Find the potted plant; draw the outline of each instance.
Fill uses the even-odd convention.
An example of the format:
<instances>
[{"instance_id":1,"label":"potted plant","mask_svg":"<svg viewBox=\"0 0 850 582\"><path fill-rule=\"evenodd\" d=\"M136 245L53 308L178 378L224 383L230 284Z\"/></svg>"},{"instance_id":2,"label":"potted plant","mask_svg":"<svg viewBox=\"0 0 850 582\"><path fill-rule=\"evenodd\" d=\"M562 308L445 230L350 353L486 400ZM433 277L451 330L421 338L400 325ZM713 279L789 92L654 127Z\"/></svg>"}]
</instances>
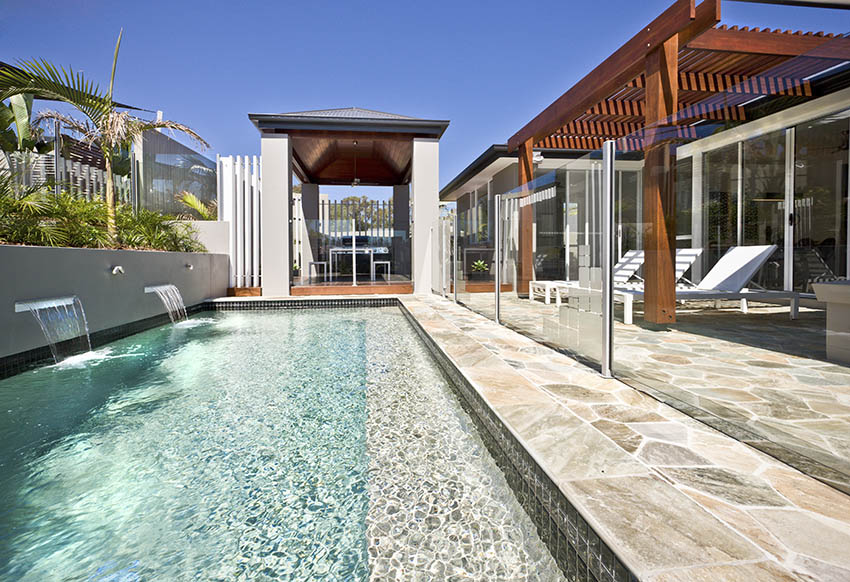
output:
<instances>
[{"instance_id":1,"label":"potted plant","mask_svg":"<svg viewBox=\"0 0 850 582\"><path fill-rule=\"evenodd\" d=\"M476 260L471 266L470 281L483 281L487 280L489 276L490 266L482 260Z\"/></svg>"}]
</instances>

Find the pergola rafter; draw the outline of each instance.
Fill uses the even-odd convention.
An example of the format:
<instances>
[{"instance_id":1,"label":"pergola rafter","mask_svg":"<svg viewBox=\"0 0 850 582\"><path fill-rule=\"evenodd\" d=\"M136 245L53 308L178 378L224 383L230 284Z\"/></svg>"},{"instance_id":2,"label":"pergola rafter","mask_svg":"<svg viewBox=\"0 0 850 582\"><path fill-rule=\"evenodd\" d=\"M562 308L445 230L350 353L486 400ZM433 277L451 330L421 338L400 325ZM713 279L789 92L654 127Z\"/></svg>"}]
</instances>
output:
<instances>
[{"instance_id":1,"label":"pergola rafter","mask_svg":"<svg viewBox=\"0 0 850 582\"><path fill-rule=\"evenodd\" d=\"M811 85L808 80L794 77L776 77L772 75L745 75L698 71L679 72L679 91L706 93L723 93L757 95L791 95L807 97L812 97ZM628 87L644 89L645 84L645 75L641 75L629 83Z\"/></svg>"}]
</instances>

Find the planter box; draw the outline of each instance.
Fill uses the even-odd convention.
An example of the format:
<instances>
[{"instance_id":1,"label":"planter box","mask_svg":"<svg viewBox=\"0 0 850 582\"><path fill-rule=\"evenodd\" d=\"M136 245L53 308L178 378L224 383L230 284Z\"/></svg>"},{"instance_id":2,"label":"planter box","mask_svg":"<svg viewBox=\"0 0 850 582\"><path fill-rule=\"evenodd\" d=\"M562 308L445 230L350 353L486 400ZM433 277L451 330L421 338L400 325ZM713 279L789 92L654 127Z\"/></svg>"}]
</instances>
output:
<instances>
[{"instance_id":1,"label":"planter box","mask_svg":"<svg viewBox=\"0 0 850 582\"><path fill-rule=\"evenodd\" d=\"M476 282L484 282L493 280L493 278L489 272L490 271L482 271L478 272L474 271L468 274L468 280Z\"/></svg>"}]
</instances>

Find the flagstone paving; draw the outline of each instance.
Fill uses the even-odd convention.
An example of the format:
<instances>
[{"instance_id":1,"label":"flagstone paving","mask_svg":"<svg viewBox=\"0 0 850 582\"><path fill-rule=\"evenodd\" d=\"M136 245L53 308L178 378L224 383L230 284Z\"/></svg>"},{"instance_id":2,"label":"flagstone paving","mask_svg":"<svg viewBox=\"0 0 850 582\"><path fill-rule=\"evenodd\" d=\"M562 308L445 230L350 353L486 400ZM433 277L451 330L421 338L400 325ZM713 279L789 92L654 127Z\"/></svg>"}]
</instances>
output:
<instances>
[{"instance_id":1,"label":"flagstone paving","mask_svg":"<svg viewBox=\"0 0 850 582\"><path fill-rule=\"evenodd\" d=\"M635 319L637 325L625 325L616 320L614 336L616 374L656 397L827 482L850 493L850 368L825 361L825 317L822 311L802 309L798 320L788 319L788 308L754 304L746 315L734 309L715 310L711 307L682 309L674 326L664 327L641 324L639 315ZM538 341L571 350L561 330L558 307L504 293L501 297L501 319L505 324ZM462 297L470 308L491 318L495 315L493 294L468 294ZM601 328L582 334L581 343L592 356L601 341ZM515 358L508 361L513 367L523 366L523 360Z\"/></svg>"},{"instance_id":2,"label":"flagstone paving","mask_svg":"<svg viewBox=\"0 0 850 582\"><path fill-rule=\"evenodd\" d=\"M469 310L437 296L401 296L400 301L442 351L487 402L603 540L638 578L644 582L775 581L804 582L850 580L850 497L742 443L617 380L603 378L583 364Z\"/></svg>"}]
</instances>

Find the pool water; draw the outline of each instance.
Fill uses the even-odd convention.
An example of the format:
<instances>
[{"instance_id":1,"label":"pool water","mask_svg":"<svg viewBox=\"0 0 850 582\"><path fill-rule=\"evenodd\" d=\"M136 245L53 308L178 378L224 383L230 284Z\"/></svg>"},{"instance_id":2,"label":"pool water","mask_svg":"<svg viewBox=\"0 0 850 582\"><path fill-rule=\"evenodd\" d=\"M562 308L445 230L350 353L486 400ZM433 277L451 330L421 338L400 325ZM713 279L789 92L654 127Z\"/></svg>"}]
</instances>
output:
<instances>
[{"instance_id":1,"label":"pool water","mask_svg":"<svg viewBox=\"0 0 850 582\"><path fill-rule=\"evenodd\" d=\"M432 358L397 308L216 313L132 336L89 355L0 380L0 580L115 582L159 580L562 580L558 569Z\"/></svg>"}]
</instances>

